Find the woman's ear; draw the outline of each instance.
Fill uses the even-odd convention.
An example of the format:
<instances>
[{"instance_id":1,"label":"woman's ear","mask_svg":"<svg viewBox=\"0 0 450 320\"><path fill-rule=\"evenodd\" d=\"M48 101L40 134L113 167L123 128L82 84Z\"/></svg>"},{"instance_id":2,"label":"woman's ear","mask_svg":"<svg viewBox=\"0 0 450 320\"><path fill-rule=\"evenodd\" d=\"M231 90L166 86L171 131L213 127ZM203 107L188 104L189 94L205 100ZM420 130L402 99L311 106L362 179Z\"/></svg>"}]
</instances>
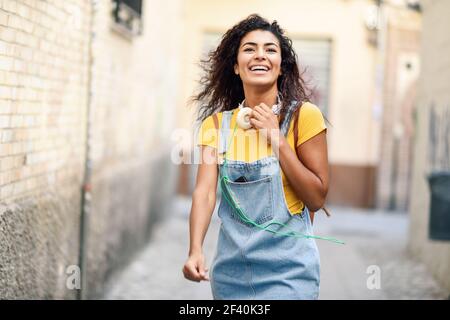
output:
<instances>
[{"instance_id":1,"label":"woman's ear","mask_svg":"<svg viewBox=\"0 0 450 320\"><path fill-rule=\"evenodd\" d=\"M234 71L236 75L239 75L239 71L238 66L236 63L234 66Z\"/></svg>"}]
</instances>

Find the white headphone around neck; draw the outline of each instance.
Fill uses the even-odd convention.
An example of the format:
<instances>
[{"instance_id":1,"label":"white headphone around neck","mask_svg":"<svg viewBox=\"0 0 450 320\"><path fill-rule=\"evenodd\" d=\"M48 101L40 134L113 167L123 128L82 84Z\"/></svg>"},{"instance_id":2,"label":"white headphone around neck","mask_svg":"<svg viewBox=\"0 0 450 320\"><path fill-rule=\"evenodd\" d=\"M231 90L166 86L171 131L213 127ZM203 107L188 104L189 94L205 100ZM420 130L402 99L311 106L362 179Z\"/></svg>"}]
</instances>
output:
<instances>
[{"instance_id":1,"label":"white headphone around neck","mask_svg":"<svg viewBox=\"0 0 450 320\"><path fill-rule=\"evenodd\" d=\"M239 105L239 110L237 116L237 123L239 127L245 130L251 128L250 117L252 110L250 107L244 107L245 98ZM279 93L277 96L277 103L271 107L274 114L279 114L279 113L281 109L281 101Z\"/></svg>"}]
</instances>

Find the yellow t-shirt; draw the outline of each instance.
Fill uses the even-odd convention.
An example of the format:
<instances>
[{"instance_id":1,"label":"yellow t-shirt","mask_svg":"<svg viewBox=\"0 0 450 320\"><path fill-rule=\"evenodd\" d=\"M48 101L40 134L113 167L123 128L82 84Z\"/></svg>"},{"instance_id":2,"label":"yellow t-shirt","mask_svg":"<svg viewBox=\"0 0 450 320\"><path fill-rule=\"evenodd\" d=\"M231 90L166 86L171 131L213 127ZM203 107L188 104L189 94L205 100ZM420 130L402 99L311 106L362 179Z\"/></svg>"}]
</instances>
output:
<instances>
[{"instance_id":1,"label":"yellow t-shirt","mask_svg":"<svg viewBox=\"0 0 450 320\"><path fill-rule=\"evenodd\" d=\"M258 130L252 129L244 130L237 126L233 139L226 155L227 159L235 160L239 161L252 162L267 156L274 155L273 151L270 145L258 134ZM307 102L302 105L300 110L298 124L298 136L297 147L321 132L327 129L320 109L312 103ZM198 134L198 140L197 145L206 145L217 148L218 144L218 133L215 129L212 116L210 116L203 121ZM298 199L293 190L283 171L282 172L282 179L286 202L291 214L300 213L304 206L302 201ZM291 119L290 126L287 135L287 142L294 151L294 136L293 127L294 119ZM237 110L235 109L231 119L229 135L233 134L233 130L236 124ZM222 111L218 114L218 127L221 128L222 115ZM229 137L227 142L230 143Z\"/></svg>"}]
</instances>

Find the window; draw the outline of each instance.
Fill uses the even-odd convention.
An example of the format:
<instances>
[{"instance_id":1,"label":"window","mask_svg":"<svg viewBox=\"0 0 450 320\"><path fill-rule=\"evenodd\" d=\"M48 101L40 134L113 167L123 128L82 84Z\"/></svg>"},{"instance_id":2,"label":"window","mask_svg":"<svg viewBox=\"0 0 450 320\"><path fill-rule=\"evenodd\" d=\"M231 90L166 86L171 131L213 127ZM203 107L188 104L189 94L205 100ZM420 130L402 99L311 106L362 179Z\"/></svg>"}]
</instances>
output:
<instances>
[{"instance_id":1,"label":"window","mask_svg":"<svg viewBox=\"0 0 450 320\"><path fill-rule=\"evenodd\" d=\"M313 90L311 99L313 103L317 105L325 116L328 116L329 100L330 71L331 53L331 40L327 39L307 39L293 38L293 46L299 58L300 72L303 72L306 67L306 71L303 75L304 79Z\"/></svg>"},{"instance_id":2,"label":"window","mask_svg":"<svg viewBox=\"0 0 450 320\"><path fill-rule=\"evenodd\" d=\"M142 4L143 0L112 0L113 4L112 15L114 20L114 24L116 28L121 32L128 36L134 36L142 34Z\"/></svg>"}]
</instances>

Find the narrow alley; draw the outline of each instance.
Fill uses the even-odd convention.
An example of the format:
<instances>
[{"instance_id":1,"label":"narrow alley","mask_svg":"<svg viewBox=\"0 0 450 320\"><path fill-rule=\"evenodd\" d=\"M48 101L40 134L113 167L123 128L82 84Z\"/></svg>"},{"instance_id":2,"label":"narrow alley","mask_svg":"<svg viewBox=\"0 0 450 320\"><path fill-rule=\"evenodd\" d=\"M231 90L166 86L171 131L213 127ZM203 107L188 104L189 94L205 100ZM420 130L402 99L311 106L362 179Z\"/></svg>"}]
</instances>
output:
<instances>
[{"instance_id":1,"label":"narrow alley","mask_svg":"<svg viewBox=\"0 0 450 320\"><path fill-rule=\"evenodd\" d=\"M215 182L236 187L243 220L254 214L253 222L270 220L272 215L284 213L274 208L284 204L292 212L327 205L332 217L318 211L314 220L314 234L343 240L345 245L316 239L320 254L320 278L315 246L309 255L301 242L272 247L267 237L253 237L255 251L223 250L241 261L257 253L261 271L248 268L251 279L267 283L267 296L297 298L300 292L316 298L319 279L321 300L450 300L450 33L450 0L238 0L218 1L196 0L0 0L0 300L185 300L213 299L209 282L196 283L185 279L182 270L189 252L189 218L193 196L200 212L210 205ZM220 225L218 202L203 247L208 268L214 260ZM248 279L241 269L226 265L215 273L235 282L228 298L244 292L234 288ZM307 269L311 292L305 285L299 268L290 268L294 263ZM247 245L240 238L246 227L228 237L236 243ZM281 185L275 176L281 166ZM218 165L207 164L217 155ZM288 286L294 294L282 296ZM274 290L282 282L283 290Z\"/></svg>"},{"instance_id":2,"label":"narrow alley","mask_svg":"<svg viewBox=\"0 0 450 320\"><path fill-rule=\"evenodd\" d=\"M434 280L423 265L409 256L406 249L408 226L407 213L389 212L331 207L332 216L328 219L324 213L317 214L314 222L316 234L333 236L346 241L344 246L317 240L321 256L321 288L320 299L447 299L445 292ZM167 218L160 223L147 247L135 256L134 261L124 270L112 278L107 287L105 299L212 299L208 282L196 283L184 279L181 270L186 258L188 249L188 218L190 207L190 198L179 197L166 212ZM208 267L213 257L220 222L215 211L210 227L205 239L204 249ZM380 289L367 289L368 268L375 265L381 269Z\"/></svg>"}]
</instances>

